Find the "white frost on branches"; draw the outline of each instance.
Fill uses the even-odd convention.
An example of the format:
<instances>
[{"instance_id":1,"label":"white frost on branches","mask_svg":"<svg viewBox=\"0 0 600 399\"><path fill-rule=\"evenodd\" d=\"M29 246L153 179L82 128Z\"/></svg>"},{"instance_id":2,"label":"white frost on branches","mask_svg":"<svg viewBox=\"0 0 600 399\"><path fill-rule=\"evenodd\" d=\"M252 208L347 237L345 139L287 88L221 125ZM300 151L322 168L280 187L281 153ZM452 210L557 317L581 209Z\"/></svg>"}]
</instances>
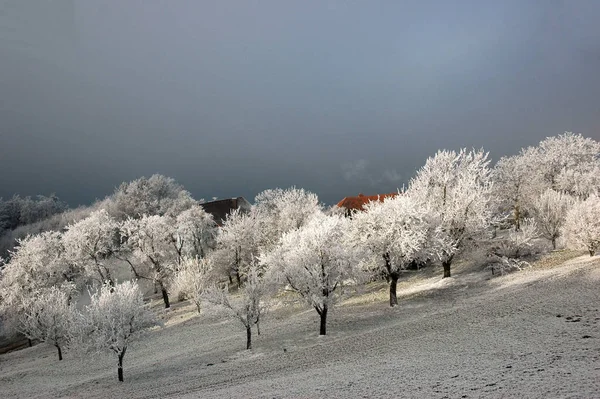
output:
<instances>
[{"instance_id":1,"label":"white frost on branches","mask_svg":"<svg viewBox=\"0 0 600 399\"><path fill-rule=\"evenodd\" d=\"M564 228L564 232L568 246L577 249L586 249L592 257L600 248L600 198L593 194L584 201L580 201L575 203L567 214Z\"/></svg>"},{"instance_id":2,"label":"white frost on branches","mask_svg":"<svg viewBox=\"0 0 600 399\"><path fill-rule=\"evenodd\" d=\"M36 293L25 304L24 311L20 318L19 330L28 338L32 340L38 340L54 346L57 348L59 360L62 360L62 350L69 341L72 331L75 312L75 308L71 301L71 295L57 287L53 287Z\"/></svg>"},{"instance_id":3,"label":"white frost on branches","mask_svg":"<svg viewBox=\"0 0 600 399\"><path fill-rule=\"evenodd\" d=\"M360 249L349 245L346 239L349 223L348 219L338 216L326 216L321 214L312 218L304 227L284 234L278 246L272 251L263 257L260 261L272 266L269 270L273 277L293 291L300 295L307 303L317 311L321 318L320 335L326 335L326 322L328 310L333 306L341 290L342 284L347 280L355 278L360 272L360 260L362 256Z\"/></svg>"},{"instance_id":4,"label":"white frost on branches","mask_svg":"<svg viewBox=\"0 0 600 399\"><path fill-rule=\"evenodd\" d=\"M224 311L226 315L241 322L246 329L247 337L246 349L252 349L252 326L257 325L259 335L260 333L259 322L267 307L267 297L269 285L261 274L260 269L257 263L253 262L247 272L247 278L242 288L238 290L237 295L232 295L227 286L221 288L214 284L204 291L203 299L213 305L216 305Z\"/></svg>"},{"instance_id":5,"label":"white frost on branches","mask_svg":"<svg viewBox=\"0 0 600 399\"><path fill-rule=\"evenodd\" d=\"M445 239L439 241L443 244L440 253L440 259L444 266L444 277L450 277L450 266L455 255L466 245L468 240L474 238L489 226L492 221L490 202L491 187L488 154L481 150L468 151L464 149L458 152L452 151L439 151L434 157L429 158L410 183L408 194L417 201L427 206L438 224Z\"/></svg>"},{"instance_id":6,"label":"white frost on branches","mask_svg":"<svg viewBox=\"0 0 600 399\"><path fill-rule=\"evenodd\" d=\"M113 271L110 266L109 260L119 249L119 225L115 220L111 218L106 210L99 210L91 213L89 217L68 226L66 231L63 235L63 243L65 247L65 254L68 259L84 270L87 277L92 278L103 284L107 282L114 285Z\"/></svg>"},{"instance_id":7,"label":"white frost on branches","mask_svg":"<svg viewBox=\"0 0 600 399\"><path fill-rule=\"evenodd\" d=\"M142 293L136 282L127 281L114 287L105 284L96 292L91 295L91 302L85 309L84 313L79 317L76 329L78 342L84 350L94 353L107 351L116 354L118 361L118 375L119 381L123 381L123 359L130 342L145 330L159 324L155 316L144 303Z\"/></svg>"},{"instance_id":8,"label":"white frost on branches","mask_svg":"<svg viewBox=\"0 0 600 399\"><path fill-rule=\"evenodd\" d=\"M370 262L366 263L376 275L385 275L390 282L390 306L397 306L396 285L400 272L415 262L425 261L430 258L434 257L436 238L430 224L429 215L425 207L418 204L404 193L392 198L386 198L383 202L375 201L366 204L364 212L358 212L354 214L349 227L349 239L356 246L367 249L370 255Z\"/></svg>"},{"instance_id":9,"label":"white frost on branches","mask_svg":"<svg viewBox=\"0 0 600 399\"><path fill-rule=\"evenodd\" d=\"M566 219L567 213L574 202L573 198L568 194L548 189L533 203L533 213L541 234L545 238L551 241L554 249L556 249L557 239L562 235L562 228Z\"/></svg>"}]
</instances>

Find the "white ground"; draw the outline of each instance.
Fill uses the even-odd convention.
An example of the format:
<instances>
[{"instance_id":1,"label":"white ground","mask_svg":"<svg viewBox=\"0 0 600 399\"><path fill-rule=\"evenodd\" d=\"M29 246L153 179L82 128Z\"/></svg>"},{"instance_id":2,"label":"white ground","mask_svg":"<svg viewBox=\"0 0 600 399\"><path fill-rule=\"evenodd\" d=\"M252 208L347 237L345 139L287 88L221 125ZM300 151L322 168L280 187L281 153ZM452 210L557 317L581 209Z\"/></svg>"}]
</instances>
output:
<instances>
[{"instance_id":1,"label":"white ground","mask_svg":"<svg viewBox=\"0 0 600 399\"><path fill-rule=\"evenodd\" d=\"M441 280L439 269L413 275L399 286L400 306L394 309L387 308L385 294L377 284L342 304L330 315L327 337L318 337L317 312L296 306L275 310L264 320L261 337L255 337L254 350L245 352L245 332L236 321L223 321L211 316L195 316L190 306L178 303L169 314L166 328L154 331L130 347L125 358L125 383L116 382L116 359L111 356L78 360L71 351L65 351L65 360L58 362L54 348L41 345L0 356L0 397L147 398L375 398L379 397L452 398L468 397L600 398L600 258L578 257L558 267L530 270L491 279L489 272L457 268L454 278Z\"/></svg>"}]
</instances>

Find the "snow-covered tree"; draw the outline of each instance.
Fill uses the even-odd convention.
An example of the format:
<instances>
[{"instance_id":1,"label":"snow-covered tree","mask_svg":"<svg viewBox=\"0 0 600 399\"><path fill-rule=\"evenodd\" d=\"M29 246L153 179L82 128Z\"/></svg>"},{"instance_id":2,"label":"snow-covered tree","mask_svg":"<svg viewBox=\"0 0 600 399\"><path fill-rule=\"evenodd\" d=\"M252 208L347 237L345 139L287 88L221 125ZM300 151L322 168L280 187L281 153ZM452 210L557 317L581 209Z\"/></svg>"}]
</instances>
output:
<instances>
[{"instance_id":1,"label":"snow-covered tree","mask_svg":"<svg viewBox=\"0 0 600 399\"><path fill-rule=\"evenodd\" d=\"M466 151L464 149L458 152L452 151L440 151L433 157L429 158L410 183L408 194L415 200L428 208L441 231L443 238L439 241L441 245L438 253L444 269L444 277L450 277L452 261L456 254L465 247L469 240L474 238L488 227L492 221L492 215L490 207L490 197L491 187L488 154L481 150Z\"/></svg>"},{"instance_id":2,"label":"snow-covered tree","mask_svg":"<svg viewBox=\"0 0 600 399\"><path fill-rule=\"evenodd\" d=\"M573 205L567 214L564 229L564 234L569 247L577 249L584 248L593 256L600 248L600 198L595 195L591 195L586 200L577 202Z\"/></svg>"},{"instance_id":3,"label":"snow-covered tree","mask_svg":"<svg viewBox=\"0 0 600 399\"><path fill-rule=\"evenodd\" d=\"M519 155L501 158L496 165L492 173L493 183L494 181L493 191L494 197L498 203L502 211L511 211L514 225L516 230L520 229L521 221L529 208L535 193L532 175L535 169L535 163L534 163L536 152L532 147L521 151Z\"/></svg>"},{"instance_id":4,"label":"snow-covered tree","mask_svg":"<svg viewBox=\"0 0 600 399\"><path fill-rule=\"evenodd\" d=\"M213 269L211 260L206 258L190 257L186 257L181 264L179 269L176 273L173 283L173 290L193 302L196 306L198 313L200 313L203 296L207 288L214 283Z\"/></svg>"},{"instance_id":5,"label":"snow-covered tree","mask_svg":"<svg viewBox=\"0 0 600 399\"><path fill-rule=\"evenodd\" d=\"M120 220L124 220L128 218L140 218L145 215L176 216L183 211L196 204L196 202L186 190L173 179L162 175L155 174L149 178L143 177L128 183L123 183L116 190L107 205L110 215Z\"/></svg>"},{"instance_id":6,"label":"snow-covered tree","mask_svg":"<svg viewBox=\"0 0 600 399\"><path fill-rule=\"evenodd\" d=\"M24 310L20 317L19 330L22 333L30 340L37 340L52 345L57 348L59 361L63 359L62 352L65 346L69 341L72 330L75 312L75 308L71 301L71 297L75 287L73 285L71 292L65 292L64 288L52 287L39 292L34 293L25 303Z\"/></svg>"},{"instance_id":7,"label":"snow-covered tree","mask_svg":"<svg viewBox=\"0 0 600 399\"><path fill-rule=\"evenodd\" d=\"M208 213L199 205L195 205L177 216L176 220L177 230L177 238L182 244L183 255L190 257L197 257L204 258L210 250L214 249L215 245L215 240L217 233L217 226L212 215Z\"/></svg>"},{"instance_id":8,"label":"snow-covered tree","mask_svg":"<svg viewBox=\"0 0 600 399\"><path fill-rule=\"evenodd\" d=\"M275 280L280 282L292 291L297 293L312 307L316 310L320 317L320 335L325 335L328 311L332 308L341 290L341 286L345 281L356 277L360 272L360 249L347 243L346 237L348 229L349 220L340 216L331 216L319 215L314 217L305 225L299 229L290 231L284 235L277 246L270 252L261 258L261 262L271 266L268 272Z\"/></svg>"},{"instance_id":9,"label":"snow-covered tree","mask_svg":"<svg viewBox=\"0 0 600 399\"><path fill-rule=\"evenodd\" d=\"M63 243L66 251L65 256L72 262L76 264L85 271L87 276L98 281L102 284L107 282L113 285L115 283L109 260L119 249L119 224L112 218L111 218L106 210L99 210L94 212L87 218L68 226L66 231L63 236Z\"/></svg>"},{"instance_id":10,"label":"snow-covered tree","mask_svg":"<svg viewBox=\"0 0 600 399\"><path fill-rule=\"evenodd\" d=\"M204 291L203 298L206 301L223 309L228 316L240 321L246 330L246 349L252 349L252 326L257 325L259 335L260 333L259 322L267 307L268 284L265 280L264 276L261 275L261 271L256 262L252 262L247 272L247 278L243 287L239 290L235 296L229 293L228 287L221 288L216 285L213 285Z\"/></svg>"},{"instance_id":11,"label":"snow-covered tree","mask_svg":"<svg viewBox=\"0 0 600 399\"><path fill-rule=\"evenodd\" d=\"M169 286L176 270L178 257L177 248L174 242L175 232L175 225L172 218L158 215L148 216L144 215L141 219L129 219L121 225L121 233L123 237L123 249L121 257L128 262L136 278L143 278L153 281L160 288L166 309L170 307L168 292ZM128 257L123 256L126 248L132 256Z\"/></svg>"},{"instance_id":12,"label":"snow-covered tree","mask_svg":"<svg viewBox=\"0 0 600 399\"><path fill-rule=\"evenodd\" d=\"M257 218L260 224L259 232L261 235L260 239L262 245L268 248L276 244L282 235L291 230L300 228L304 225L316 214L322 212L322 207L319 203L317 195L303 189L299 189L295 187L285 189L278 188L265 190L256 196L253 211L258 214Z\"/></svg>"},{"instance_id":13,"label":"snow-covered tree","mask_svg":"<svg viewBox=\"0 0 600 399\"><path fill-rule=\"evenodd\" d=\"M349 238L352 243L368 250L372 258L368 264L374 266L372 271L378 275L385 275L390 284L389 291L390 306L397 305L396 285L401 272L413 263L433 257L431 245L433 245L433 239L430 235L430 221L425 207L418 204L405 194L386 199L382 202L376 201L368 203L365 207L365 211L355 213L350 224Z\"/></svg>"},{"instance_id":14,"label":"snow-covered tree","mask_svg":"<svg viewBox=\"0 0 600 399\"><path fill-rule=\"evenodd\" d=\"M114 287L105 284L96 292L91 295L90 305L86 306L84 313L78 319L76 327L77 336L75 340L85 350L89 352L111 352L117 356L118 364L118 380L123 382L123 360L127 349L130 342L146 329L160 324L157 319L144 303L142 293L136 282L128 281Z\"/></svg>"},{"instance_id":15,"label":"snow-covered tree","mask_svg":"<svg viewBox=\"0 0 600 399\"><path fill-rule=\"evenodd\" d=\"M600 171L600 143L590 138L586 138L581 135L570 132L566 132L561 135L547 138L538 145L538 166L545 188L550 188L556 191L560 191L584 198L597 192L600 187L600 175L596 172Z\"/></svg>"},{"instance_id":16,"label":"snow-covered tree","mask_svg":"<svg viewBox=\"0 0 600 399\"><path fill-rule=\"evenodd\" d=\"M562 228L565 222L567 213L574 202L573 198L568 194L548 189L533 203L533 212L541 235L552 242L553 249L556 249L556 242L562 233Z\"/></svg>"},{"instance_id":17,"label":"snow-covered tree","mask_svg":"<svg viewBox=\"0 0 600 399\"><path fill-rule=\"evenodd\" d=\"M252 213L246 214L237 209L228 214L216 238L217 249L211 256L217 267L229 276L233 275L236 278L239 288L254 258L258 256L259 250L259 225L256 213Z\"/></svg>"},{"instance_id":18,"label":"snow-covered tree","mask_svg":"<svg viewBox=\"0 0 600 399\"><path fill-rule=\"evenodd\" d=\"M9 332L22 331L24 327L20 323L20 317L24 314L26 305L36 293L52 287L64 287L67 293L70 289L71 285L79 283L80 271L72 264L66 261L60 233L54 232L49 232L34 236L29 236L19 242L8 263L2 267L0 279L0 313L2 317L5 330Z\"/></svg>"}]
</instances>

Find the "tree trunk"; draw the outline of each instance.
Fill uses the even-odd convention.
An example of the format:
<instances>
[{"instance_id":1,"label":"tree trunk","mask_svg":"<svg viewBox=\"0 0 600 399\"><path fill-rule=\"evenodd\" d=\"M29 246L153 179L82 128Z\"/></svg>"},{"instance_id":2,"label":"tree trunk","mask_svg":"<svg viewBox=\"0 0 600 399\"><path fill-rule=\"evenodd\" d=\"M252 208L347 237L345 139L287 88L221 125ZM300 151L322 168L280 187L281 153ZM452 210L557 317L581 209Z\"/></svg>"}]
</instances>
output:
<instances>
[{"instance_id":1,"label":"tree trunk","mask_svg":"<svg viewBox=\"0 0 600 399\"><path fill-rule=\"evenodd\" d=\"M399 277L399 273L395 272L394 273L390 273L389 278L390 276L389 297L390 307L394 307L398 304L397 295L397 282Z\"/></svg>"},{"instance_id":2,"label":"tree trunk","mask_svg":"<svg viewBox=\"0 0 600 399\"><path fill-rule=\"evenodd\" d=\"M257 335L260 335L260 324L259 320L260 314L258 317L257 315L256 324L255 322L257 329Z\"/></svg>"},{"instance_id":3,"label":"tree trunk","mask_svg":"<svg viewBox=\"0 0 600 399\"><path fill-rule=\"evenodd\" d=\"M32 341L32 340L28 338L28 343L29 347L32 347L33 346Z\"/></svg>"},{"instance_id":4,"label":"tree trunk","mask_svg":"<svg viewBox=\"0 0 600 399\"><path fill-rule=\"evenodd\" d=\"M326 305L325 305L319 314L320 314L320 331L319 335L326 335L326 327L327 315L328 309Z\"/></svg>"},{"instance_id":5,"label":"tree trunk","mask_svg":"<svg viewBox=\"0 0 600 399\"><path fill-rule=\"evenodd\" d=\"M126 346L118 356L118 378L119 382L123 382L124 381L123 376L123 360L126 350Z\"/></svg>"},{"instance_id":6,"label":"tree trunk","mask_svg":"<svg viewBox=\"0 0 600 399\"><path fill-rule=\"evenodd\" d=\"M161 290L163 299L165 306L165 308L170 308L170 304L167 290L163 287L161 282L161 284Z\"/></svg>"},{"instance_id":7,"label":"tree trunk","mask_svg":"<svg viewBox=\"0 0 600 399\"><path fill-rule=\"evenodd\" d=\"M247 338L247 344L246 348L247 350L252 349L251 338L251 324L248 324L246 328Z\"/></svg>"},{"instance_id":8,"label":"tree trunk","mask_svg":"<svg viewBox=\"0 0 600 399\"><path fill-rule=\"evenodd\" d=\"M443 278L446 278L451 277L451 265L452 261L450 258L449 260L442 262L444 270L444 273Z\"/></svg>"},{"instance_id":9,"label":"tree trunk","mask_svg":"<svg viewBox=\"0 0 600 399\"><path fill-rule=\"evenodd\" d=\"M590 256L591 257L593 257L595 254L595 250L591 249L589 250Z\"/></svg>"},{"instance_id":10,"label":"tree trunk","mask_svg":"<svg viewBox=\"0 0 600 399\"><path fill-rule=\"evenodd\" d=\"M236 270L235 274L236 278L237 286L238 289L241 288L241 278L238 270L237 272Z\"/></svg>"},{"instance_id":11,"label":"tree trunk","mask_svg":"<svg viewBox=\"0 0 600 399\"><path fill-rule=\"evenodd\" d=\"M59 361L63 360L61 347L59 345L55 345L55 346L57 349L58 353Z\"/></svg>"},{"instance_id":12,"label":"tree trunk","mask_svg":"<svg viewBox=\"0 0 600 399\"><path fill-rule=\"evenodd\" d=\"M552 241L552 245L554 250L556 250L556 237L553 237L551 241Z\"/></svg>"},{"instance_id":13,"label":"tree trunk","mask_svg":"<svg viewBox=\"0 0 600 399\"><path fill-rule=\"evenodd\" d=\"M516 231L520 231L520 220L521 218L520 207L519 205L515 205L514 212L515 229Z\"/></svg>"}]
</instances>

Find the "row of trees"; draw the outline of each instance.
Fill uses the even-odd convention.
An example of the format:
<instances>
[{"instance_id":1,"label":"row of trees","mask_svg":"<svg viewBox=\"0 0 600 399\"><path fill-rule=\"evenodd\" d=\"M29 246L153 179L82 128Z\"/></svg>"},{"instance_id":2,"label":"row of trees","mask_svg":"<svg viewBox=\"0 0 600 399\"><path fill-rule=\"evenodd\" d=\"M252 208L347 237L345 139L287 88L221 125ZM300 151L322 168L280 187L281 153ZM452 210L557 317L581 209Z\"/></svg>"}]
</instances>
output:
<instances>
[{"instance_id":1,"label":"row of trees","mask_svg":"<svg viewBox=\"0 0 600 399\"><path fill-rule=\"evenodd\" d=\"M160 292L167 309L174 294L192 301L200 312L206 303L239 320L246 330L246 348L251 348L253 326L260 332L259 323L271 297L282 290L293 292L315 310L320 318L319 334L326 334L327 314L347 288L383 276L389 281L389 306L397 305L396 283L405 269L428 263L441 263L444 277L450 277L453 260L475 246L489 246L490 261L501 265L500 269L519 268L538 236L546 237L555 247L562 236L573 248L586 248L593 256L600 246L600 209L598 172L600 144L579 135L568 133L545 141L515 157L503 158L493 169L484 150L438 151L417 173L406 190L394 197L369 203L364 211L345 218L340 210L323 208L316 195L299 188L266 190L257 196L250 212L232 211L221 227L175 181L158 175L121 185L114 195L86 218L67 226L63 232L47 232L22 239L3 269L0 284L0 311L6 325L34 339L50 342L61 350L60 335L82 347L108 348L117 354L121 365L127 344L113 345L91 333L104 330L126 326L99 314L91 321L94 310L89 307L81 313L72 307L77 295L90 281L101 287L91 301L108 301L126 289L140 296L130 306L147 315L137 283L117 284L117 280L149 281ZM60 320L78 320L62 334L42 334L36 324L41 320L49 329ZM43 303L61 304L62 317L53 317ZM122 304L113 309L97 311L126 315L133 310ZM141 321L132 332L154 323L149 316L135 316ZM504 234L494 235L498 229L507 229ZM93 345L83 343L91 338Z\"/></svg>"}]
</instances>

